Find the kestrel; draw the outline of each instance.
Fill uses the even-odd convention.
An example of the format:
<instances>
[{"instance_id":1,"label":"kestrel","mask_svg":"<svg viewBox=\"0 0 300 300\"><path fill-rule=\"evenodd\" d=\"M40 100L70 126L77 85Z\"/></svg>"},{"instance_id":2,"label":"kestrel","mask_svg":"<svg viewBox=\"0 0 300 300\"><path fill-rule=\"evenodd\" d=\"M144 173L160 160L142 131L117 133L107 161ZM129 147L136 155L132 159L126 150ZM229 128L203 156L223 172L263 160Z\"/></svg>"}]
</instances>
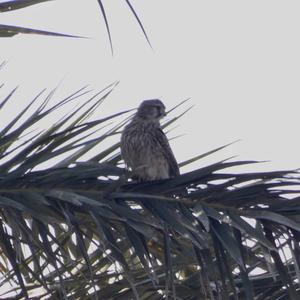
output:
<instances>
[{"instance_id":1,"label":"kestrel","mask_svg":"<svg viewBox=\"0 0 300 300\"><path fill-rule=\"evenodd\" d=\"M139 181L146 181L170 178L179 175L179 168L166 136L163 131L160 125L160 119L166 115L164 103L157 99L146 100L141 103L131 122L125 127L121 137L121 153L127 168L131 169L134 175L133 178L135 178Z\"/></svg>"}]
</instances>

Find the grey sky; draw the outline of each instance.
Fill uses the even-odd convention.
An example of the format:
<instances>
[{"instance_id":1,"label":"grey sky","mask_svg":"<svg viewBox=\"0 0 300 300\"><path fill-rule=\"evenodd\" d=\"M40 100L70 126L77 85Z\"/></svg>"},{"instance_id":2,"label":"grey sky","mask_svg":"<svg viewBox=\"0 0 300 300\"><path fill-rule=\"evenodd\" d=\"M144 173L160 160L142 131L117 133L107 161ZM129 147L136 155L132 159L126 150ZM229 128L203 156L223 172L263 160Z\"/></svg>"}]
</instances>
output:
<instances>
[{"instance_id":1,"label":"grey sky","mask_svg":"<svg viewBox=\"0 0 300 300\"><path fill-rule=\"evenodd\" d=\"M256 170L300 167L300 144L298 134L299 113L300 45L299 40L300 20L299 16L300 6L299 1L226 1L172 0L132 1L144 24L153 45L154 51L149 48L136 22L123 1L119 0L104 1L112 32L115 54L111 56L105 28L96 0L57 0L10 13L3 13L0 17L0 24L11 24L90 37L90 39L74 39L34 36L22 36L0 40L1 49L0 59L9 59L9 64L0 74L0 80L7 82L7 89L21 84L18 101L29 100L44 87L52 88L64 77L61 93L71 92L86 84L99 89L116 80L122 81L119 86L99 111L99 116L137 106L141 99L160 97L169 108L183 99L191 97L190 103L195 105L194 109L185 117L178 122L179 127L169 136L186 135L171 142L179 161L237 139L243 140L215 156L216 161L236 154L242 159L272 160L267 166L255 166Z\"/></svg>"}]
</instances>

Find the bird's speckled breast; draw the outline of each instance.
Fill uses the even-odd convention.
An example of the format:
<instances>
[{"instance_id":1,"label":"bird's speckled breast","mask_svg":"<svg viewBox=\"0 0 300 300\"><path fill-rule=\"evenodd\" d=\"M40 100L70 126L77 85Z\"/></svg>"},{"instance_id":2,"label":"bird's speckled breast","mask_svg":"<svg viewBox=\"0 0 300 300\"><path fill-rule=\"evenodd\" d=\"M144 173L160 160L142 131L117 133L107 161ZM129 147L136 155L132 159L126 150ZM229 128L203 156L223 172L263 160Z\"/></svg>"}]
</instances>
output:
<instances>
[{"instance_id":1,"label":"bird's speckled breast","mask_svg":"<svg viewBox=\"0 0 300 300\"><path fill-rule=\"evenodd\" d=\"M160 148L160 146L155 137L155 132L157 129L157 124L143 122L141 125L137 122L133 122L124 129L122 137L122 144L126 146L122 146L122 155L127 164L127 166L131 168L135 175L144 180L164 179L169 177L169 166Z\"/></svg>"}]
</instances>

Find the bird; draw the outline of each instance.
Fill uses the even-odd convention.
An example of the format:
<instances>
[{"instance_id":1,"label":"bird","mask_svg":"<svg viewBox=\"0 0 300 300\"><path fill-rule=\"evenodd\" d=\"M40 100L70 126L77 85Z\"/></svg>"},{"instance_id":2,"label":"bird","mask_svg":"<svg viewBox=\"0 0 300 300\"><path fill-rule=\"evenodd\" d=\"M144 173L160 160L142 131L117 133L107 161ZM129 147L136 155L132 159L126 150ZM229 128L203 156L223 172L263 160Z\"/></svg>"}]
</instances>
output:
<instances>
[{"instance_id":1,"label":"bird","mask_svg":"<svg viewBox=\"0 0 300 300\"><path fill-rule=\"evenodd\" d=\"M130 123L126 125L122 133L120 146L121 150L121 155L125 163L127 169L131 169L133 174L132 179L136 180L140 182L165 179L174 177L180 174L178 164L166 136L161 127L160 121L166 114L166 108L162 101L158 99L143 100L137 110Z\"/></svg>"}]
</instances>

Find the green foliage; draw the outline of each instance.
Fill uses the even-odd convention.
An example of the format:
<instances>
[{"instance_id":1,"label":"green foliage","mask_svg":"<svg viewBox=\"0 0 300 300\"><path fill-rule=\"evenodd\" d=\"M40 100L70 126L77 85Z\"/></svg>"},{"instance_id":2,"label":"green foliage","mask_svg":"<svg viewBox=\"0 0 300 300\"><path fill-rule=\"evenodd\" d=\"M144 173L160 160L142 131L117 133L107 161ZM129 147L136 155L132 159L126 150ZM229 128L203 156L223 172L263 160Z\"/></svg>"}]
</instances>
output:
<instances>
[{"instance_id":1,"label":"green foliage","mask_svg":"<svg viewBox=\"0 0 300 300\"><path fill-rule=\"evenodd\" d=\"M116 84L112 84L102 91L94 94L84 88L51 106L54 90L41 100L43 92L1 130L0 149L0 270L1 274L0 285L4 288L11 286L10 292L0 296L16 299L31 298L35 296L56 299L244 299L299 299L299 256L300 207L298 198L288 200L285 195L298 192L295 188L300 184L295 171L235 173L226 169L258 162L224 160L181 175L173 179L139 183L128 180L131 174L122 167L118 140L109 145L104 143L117 136L128 118L128 112L123 112L96 120L91 120L92 113L112 91ZM81 105L51 125L47 130L35 131L44 120L76 103ZM12 101L15 90L0 102L1 111ZM181 163L185 165L223 149L219 148ZM177 120L176 115L165 123L165 127Z\"/></svg>"}]
</instances>

